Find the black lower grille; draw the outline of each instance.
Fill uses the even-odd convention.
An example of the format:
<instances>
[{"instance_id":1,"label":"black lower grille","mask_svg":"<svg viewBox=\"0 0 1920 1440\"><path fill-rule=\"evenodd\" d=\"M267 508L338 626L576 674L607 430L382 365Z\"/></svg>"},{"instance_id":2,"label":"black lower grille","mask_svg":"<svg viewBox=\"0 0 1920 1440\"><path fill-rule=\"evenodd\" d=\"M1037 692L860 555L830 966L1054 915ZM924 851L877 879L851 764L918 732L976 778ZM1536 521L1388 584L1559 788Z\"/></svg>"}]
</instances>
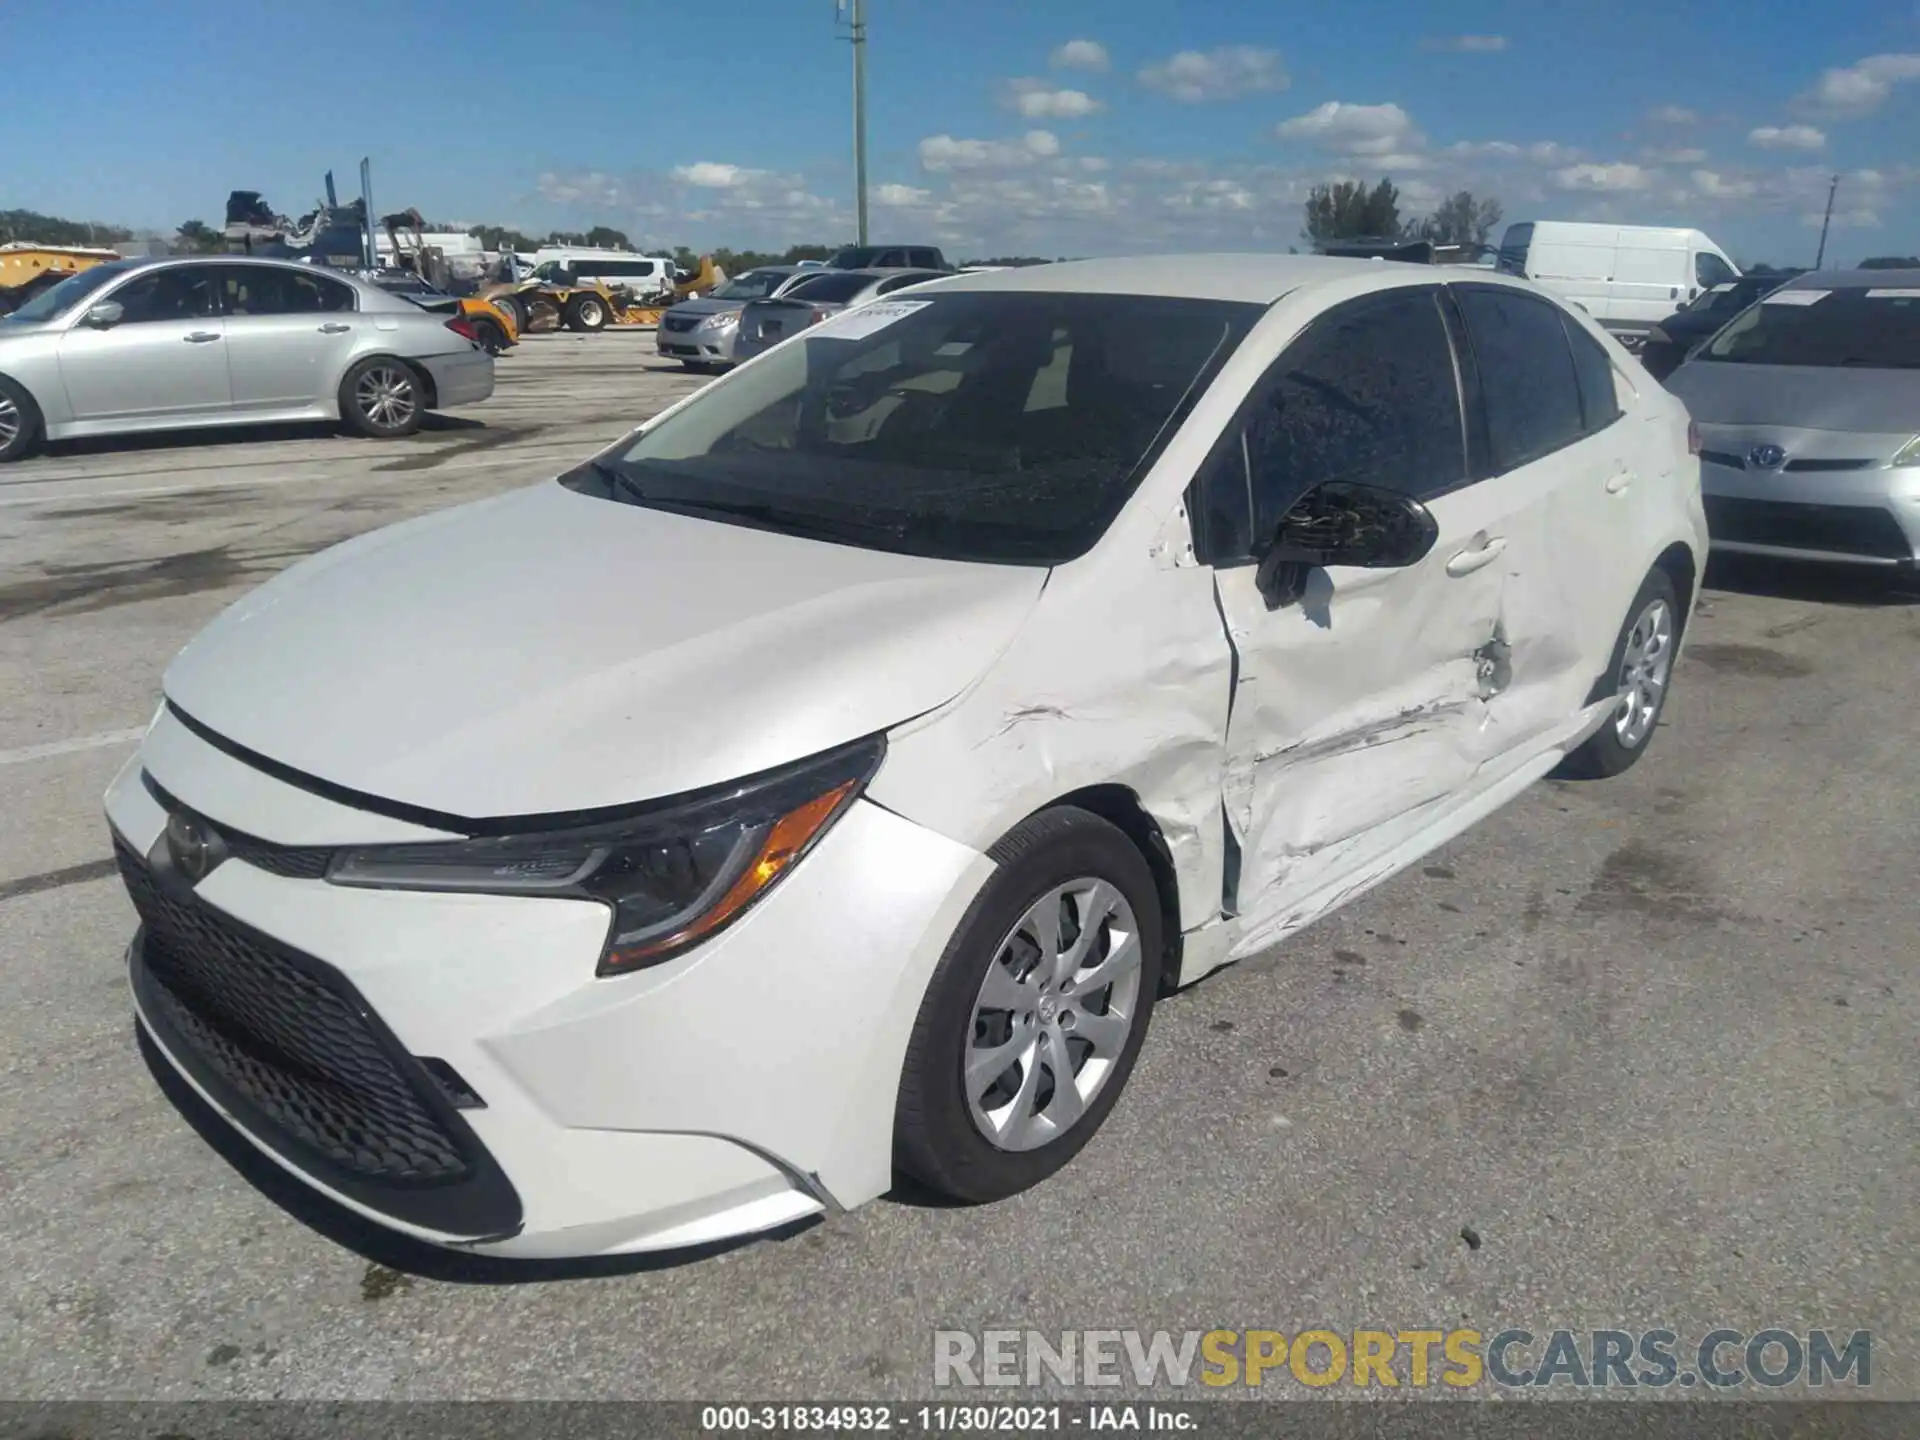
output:
<instances>
[{"instance_id":1,"label":"black lower grille","mask_svg":"<svg viewBox=\"0 0 1920 1440\"><path fill-rule=\"evenodd\" d=\"M1915 550L1891 513L1879 507L1793 503L1709 495L1704 498L1710 536L1715 541L1754 544L1884 559L1912 560Z\"/></svg>"},{"instance_id":2,"label":"black lower grille","mask_svg":"<svg viewBox=\"0 0 1920 1440\"><path fill-rule=\"evenodd\" d=\"M116 859L144 929L133 960L135 989L144 1013L169 1052L252 1133L322 1182L400 1218L455 1234L509 1234L519 1225L519 1202L510 1185L422 1068L390 1035L347 980L332 968L234 922L116 842Z\"/></svg>"},{"instance_id":3,"label":"black lower grille","mask_svg":"<svg viewBox=\"0 0 1920 1440\"><path fill-rule=\"evenodd\" d=\"M697 317L667 315L663 317L662 324L664 329L674 332L685 332L696 328L700 321Z\"/></svg>"}]
</instances>

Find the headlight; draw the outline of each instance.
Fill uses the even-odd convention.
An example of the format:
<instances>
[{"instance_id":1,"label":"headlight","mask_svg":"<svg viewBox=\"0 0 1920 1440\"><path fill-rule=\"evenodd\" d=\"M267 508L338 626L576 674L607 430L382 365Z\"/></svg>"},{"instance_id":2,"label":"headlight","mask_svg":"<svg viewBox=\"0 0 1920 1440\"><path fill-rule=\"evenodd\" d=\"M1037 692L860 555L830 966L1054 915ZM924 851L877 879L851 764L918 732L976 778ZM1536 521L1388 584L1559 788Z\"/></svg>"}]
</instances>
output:
<instances>
[{"instance_id":1,"label":"headlight","mask_svg":"<svg viewBox=\"0 0 1920 1440\"><path fill-rule=\"evenodd\" d=\"M708 317L703 323L704 327L719 330L725 330L733 328L738 325L741 313L737 310L729 310Z\"/></svg>"},{"instance_id":2,"label":"headlight","mask_svg":"<svg viewBox=\"0 0 1920 1440\"><path fill-rule=\"evenodd\" d=\"M338 851L325 876L333 884L355 887L569 897L603 901L613 912L598 972L613 975L660 963L717 933L743 913L799 861L855 799L881 763L885 743L875 738L715 791L659 804L620 819L455 841L371 846Z\"/></svg>"},{"instance_id":3,"label":"headlight","mask_svg":"<svg viewBox=\"0 0 1920 1440\"><path fill-rule=\"evenodd\" d=\"M1917 435L1898 450L1893 457L1891 463L1895 468L1920 467L1920 435Z\"/></svg>"}]
</instances>

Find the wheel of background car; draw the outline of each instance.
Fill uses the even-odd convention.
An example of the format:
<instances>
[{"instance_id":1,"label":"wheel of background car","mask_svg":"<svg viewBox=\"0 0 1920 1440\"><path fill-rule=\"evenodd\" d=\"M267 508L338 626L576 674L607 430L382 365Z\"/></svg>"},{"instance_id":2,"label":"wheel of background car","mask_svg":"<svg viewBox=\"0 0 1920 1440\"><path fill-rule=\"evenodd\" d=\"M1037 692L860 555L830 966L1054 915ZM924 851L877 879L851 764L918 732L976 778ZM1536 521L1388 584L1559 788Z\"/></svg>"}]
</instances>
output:
<instances>
[{"instance_id":1,"label":"wheel of background car","mask_svg":"<svg viewBox=\"0 0 1920 1440\"><path fill-rule=\"evenodd\" d=\"M1655 569L1647 578L1633 602L1613 650L1608 671L1617 697L1614 711L1600 729L1566 757L1554 773L1556 778L1597 779L1619 775L1636 763L1648 747L1660 719L1670 687L1674 657L1682 623L1673 582L1663 570Z\"/></svg>"},{"instance_id":2,"label":"wheel of background car","mask_svg":"<svg viewBox=\"0 0 1920 1440\"><path fill-rule=\"evenodd\" d=\"M417 371L404 361L390 357L370 357L355 364L343 380L339 397L343 421L357 433L374 438L398 438L412 434L421 426L425 405L424 386Z\"/></svg>"},{"instance_id":3,"label":"wheel of background car","mask_svg":"<svg viewBox=\"0 0 1920 1440\"><path fill-rule=\"evenodd\" d=\"M20 386L4 377L0 377L0 463L22 458L33 450L38 443L42 424L42 417L32 397Z\"/></svg>"},{"instance_id":4,"label":"wheel of background car","mask_svg":"<svg viewBox=\"0 0 1920 1440\"><path fill-rule=\"evenodd\" d=\"M569 304L566 316L566 322L569 328L579 332L594 332L605 328L610 317L606 303L597 296L589 294L575 297Z\"/></svg>"},{"instance_id":5,"label":"wheel of background car","mask_svg":"<svg viewBox=\"0 0 1920 1440\"><path fill-rule=\"evenodd\" d=\"M482 346L489 355L497 356L504 353L509 347L507 336L504 329L498 322L486 317L479 317L472 322L478 339Z\"/></svg>"},{"instance_id":6,"label":"wheel of background car","mask_svg":"<svg viewBox=\"0 0 1920 1440\"><path fill-rule=\"evenodd\" d=\"M1060 1169L1087 1143L1116 1103L1142 1046L1161 976L1163 939L1158 891L1146 861L1121 829L1087 811L1061 806L1029 818L989 851L999 867L972 904L935 970L910 1037L896 1105L895 1156L900 1169L941 1194L972 1203L996 1200L1029 1188Z\"/></svg>"}]
</instances>

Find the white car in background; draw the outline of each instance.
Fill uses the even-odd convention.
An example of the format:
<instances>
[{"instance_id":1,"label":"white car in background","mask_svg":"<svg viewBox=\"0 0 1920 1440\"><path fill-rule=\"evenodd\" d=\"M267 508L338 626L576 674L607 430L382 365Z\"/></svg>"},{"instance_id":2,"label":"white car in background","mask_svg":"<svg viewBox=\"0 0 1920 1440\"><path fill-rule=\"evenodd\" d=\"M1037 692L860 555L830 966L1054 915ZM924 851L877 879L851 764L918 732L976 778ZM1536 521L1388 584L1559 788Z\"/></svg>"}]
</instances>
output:
<instances>
[{"instance_id":1,"label":"white car in background","mask_svg":"<svg viewBox=\"0 0 1920 1440\"><path fill-rule=\"evenodd\" d=\"M1708 543L1686 413L1591 323L1524 282L1314 257L1222 256L1092 261L946 278L839 314L748 362L560 478L354 539L285 571L212 623L167 669L164 706L106 800L116 855L141 921L128 958L142 1044L233 1128L307 1184L382 1225L439 1244L527 1257L646 1251L758 1232L880 1196L902 1171L961 1201L994 1201L1042 1181L1086 1144L1123 1093L1159 993L1275 944L1413 862L1549 774L1611 776L1637 761L1655 732Z\"/></svg>"}]
</instances>

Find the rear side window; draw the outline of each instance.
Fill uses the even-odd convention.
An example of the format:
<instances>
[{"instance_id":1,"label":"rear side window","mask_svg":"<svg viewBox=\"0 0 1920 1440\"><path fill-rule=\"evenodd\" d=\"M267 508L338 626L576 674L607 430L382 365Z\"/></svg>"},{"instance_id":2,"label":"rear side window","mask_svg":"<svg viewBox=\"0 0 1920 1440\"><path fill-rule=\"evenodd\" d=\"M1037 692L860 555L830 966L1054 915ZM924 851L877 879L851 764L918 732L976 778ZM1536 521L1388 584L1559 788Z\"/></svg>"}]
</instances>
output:
<instances>
[{"instance_id":1,"label":"rear side window","mask_svg":"<svg viewBox=\"0 0 1920 1440\"><path fill-rule=\"evenodd\" d=\"M349 312L355 308L353 291L349 286L319 275L263 266L226 266L222 286L225 313L234 316L259 316Z\"/></svg>"},{"instance_id":2,"label":"rear side window","mask_svg":"<svg viewBox=\"0 0 1920 1440\"><path fill-rule=\"evenodd\" d=\"M918 268L933 269L939 268L940 258L935 250L927 249L914 249L909 252L910 263Z\"/></svg>"},{"instance_id":3,"label":"rear side window","mask_svg":"<svg viewBox=\"0 0 1920 1440\"><path fill-rule=\"evenodd\" d=\"M1456 295L1466 323L1480 373L1492 460L1496 471L1508 471L1537 460L1580 439L1585 431L1581 394L1561 313L1551 303L1517 291L1464 287Z\"/></svg>"},{"instance_id":4,"label":"rear side window","mask_svg":"<svg viewBox=\"0 0 1920 1440\"><path fill-rule=\"evenodd\" d=\"M1576 381L1580 397L1584 434L1592 435L1610 426L1621 414L1611 361L1602 346L1586 333L1572 317L1562 314L1562 320L1572 352Z\"/></svg>"},{"instance_id":5,"label":"rear side window","mask_svg":"<svg viewBox=\"0 0 1920 1440\"><path fill-rule=\"evenodd\" d=\"M1433 291L1422 288L1358 301L1325 314L1288 348L1261 382L1209 466L1201 507L1209 559L1219 564L1253 555L1300 497L1319 484L1337 481L1368 483L1424 498L1455 488L1466 478L1465 446L1452 349Z\"/></svg>"},{"instance_id":6,"label":"rear side window","mask_svg":"<svg viewBox=\"0 0 1920 1440\"><path fill-rule=\"evenodd\" d=\"M1702 287L1710 287L1730 282L1738 278L1736 272L1719 256L1708 253L1700 253L1695 256L1695 282Z\"/></svg>"}]
</instances>

